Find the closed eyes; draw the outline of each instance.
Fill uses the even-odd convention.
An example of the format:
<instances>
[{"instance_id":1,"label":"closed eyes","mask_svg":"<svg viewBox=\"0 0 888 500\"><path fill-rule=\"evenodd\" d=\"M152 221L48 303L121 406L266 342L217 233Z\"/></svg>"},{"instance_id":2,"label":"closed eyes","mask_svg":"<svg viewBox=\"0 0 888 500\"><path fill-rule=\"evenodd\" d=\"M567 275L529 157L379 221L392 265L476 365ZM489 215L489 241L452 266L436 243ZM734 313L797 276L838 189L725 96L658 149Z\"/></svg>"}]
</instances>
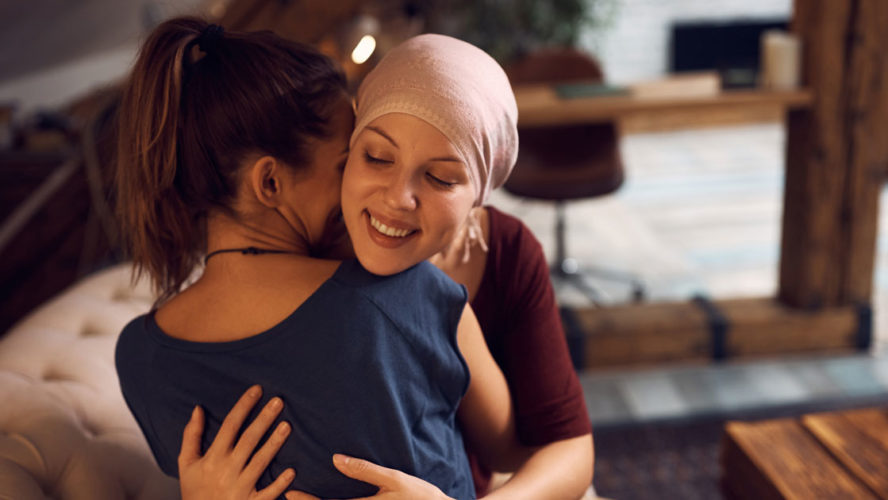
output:
<instances>
[{"instance_id":1,"label":"closed eyes","mask_svg":"<svg viewBox=\"0 0 888 500\"><path fill-rule=\"evenodd\" d=\"M453 182L449 182L439 178L435 176L430 173L427 173L426 176L433 182L443 187L447 187L448 188L453 186L457 183Z\"/></svg>"},{"instance_id":2,"label":"closed eyes","mask_svg":"<svg viewBox=\"0 0 888 500\"><path fill-rule=\"evenodd\" d=\"M435 185L442 188L450 188L457 184L457 182L450 182L440 178L430 173L426 173L426 177ZM380 165L391 164L395 162L382 159L374 156L365 150L364 155L365 159L368 163Z\"/></svg>"},{"instance_id":3,"label":"closed eyes","mask_svg":"<svg viewBox=\"0 0 888 500\"><path fill-rule=\"evenodd\" d=\"M366 160L367 161L371 163L383 164L384 163L392 163L391 161L383 160L383 159L372 156L370 153L365 151L364 155Z\"/></svg>"}]
</instances>

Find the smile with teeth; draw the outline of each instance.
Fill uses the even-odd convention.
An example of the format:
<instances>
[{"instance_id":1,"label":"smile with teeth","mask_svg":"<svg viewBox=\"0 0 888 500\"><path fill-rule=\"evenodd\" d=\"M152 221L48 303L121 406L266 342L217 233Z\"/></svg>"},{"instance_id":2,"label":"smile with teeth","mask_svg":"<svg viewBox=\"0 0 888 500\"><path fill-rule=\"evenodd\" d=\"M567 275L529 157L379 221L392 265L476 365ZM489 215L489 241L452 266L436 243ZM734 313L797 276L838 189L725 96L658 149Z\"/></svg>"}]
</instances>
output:
<instances>
[{"instance_id":1,"label":"smile with teeth","mask_svg":"<svg viewBox=\"0 0 888 500\"><path fill-rule=\"evenodd\" d=\"M413 233L413 230L403 229L398 229L390 227L384 224L371 215L369 216L370 220L371 226L379 232L387 236L391 237L400 238L405 237Z\"/></svg>"}]
</instances>

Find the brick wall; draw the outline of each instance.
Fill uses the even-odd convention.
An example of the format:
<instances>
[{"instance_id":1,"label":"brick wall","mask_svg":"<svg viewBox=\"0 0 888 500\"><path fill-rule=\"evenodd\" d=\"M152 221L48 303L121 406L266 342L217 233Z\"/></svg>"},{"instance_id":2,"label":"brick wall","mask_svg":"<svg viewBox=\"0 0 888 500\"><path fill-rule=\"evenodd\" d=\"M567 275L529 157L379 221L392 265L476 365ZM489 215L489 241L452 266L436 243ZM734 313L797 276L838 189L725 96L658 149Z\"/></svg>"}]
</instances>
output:
<instances>
[{"instance_id":1,"label":"brick wall","mask_svg":"<svg viewBox=\"0 0 888 500\"><path fill-rule=\"evenodd\" d=\"M671 24L676 21L699 21L703 20L724 21L738 19L770 19L790 16L793 0L591 0L593 7L602 9L603 14L610 19L605 28L585 33L580 44L599 56L609 83L625 83L661 77L668 70L668 48ZM597 7L596 2L605 6Z\"/></svg>"}]
</instances>

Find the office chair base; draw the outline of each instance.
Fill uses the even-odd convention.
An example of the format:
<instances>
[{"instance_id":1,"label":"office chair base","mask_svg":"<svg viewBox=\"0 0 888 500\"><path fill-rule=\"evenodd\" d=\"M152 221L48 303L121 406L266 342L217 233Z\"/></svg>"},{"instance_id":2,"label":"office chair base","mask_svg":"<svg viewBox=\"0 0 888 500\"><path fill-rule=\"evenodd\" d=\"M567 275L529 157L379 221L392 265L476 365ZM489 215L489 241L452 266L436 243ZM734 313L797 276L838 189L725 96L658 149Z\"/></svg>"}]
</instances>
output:
<instances>
[{"instance_id":1,"label":"office chair base","mask_svg":"<svg viewBox=\"0 0 888 500\"><path fill-rule=\"evenodd\" d=\"M645 292L643 284L637 277L629 273L589 266L581 266L577 260L572 258L566 258L550 266L551 276L557 281L570 285L581 293L591 302L596 305L602 305L608 302L608 297L604 292L593 285L586 279L592 277L603 280L629 284L631 301L637 303L645 300Z\"/></svg>"}]
</instances>

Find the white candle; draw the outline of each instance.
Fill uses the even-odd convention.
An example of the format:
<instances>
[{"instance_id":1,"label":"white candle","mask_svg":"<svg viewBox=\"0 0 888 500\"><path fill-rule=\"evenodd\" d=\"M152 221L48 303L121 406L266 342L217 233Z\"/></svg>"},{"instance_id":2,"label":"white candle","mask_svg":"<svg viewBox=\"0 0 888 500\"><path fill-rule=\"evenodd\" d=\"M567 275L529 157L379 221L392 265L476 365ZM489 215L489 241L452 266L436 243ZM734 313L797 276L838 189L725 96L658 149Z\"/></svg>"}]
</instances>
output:
<instances>
[{"instance_id":1,"label":"white candle","mask_svg":"<svg viewBox=\"0 0 888 500\"><path fill-rule=\"evenodd\" d=\"M801 71L801 43L794 35L779 30L770 30L762 34L761 43L761 70L760 83L762 87L775 90L787 90L796 88L800 85Z\"/></svg>"}]
</instances>

